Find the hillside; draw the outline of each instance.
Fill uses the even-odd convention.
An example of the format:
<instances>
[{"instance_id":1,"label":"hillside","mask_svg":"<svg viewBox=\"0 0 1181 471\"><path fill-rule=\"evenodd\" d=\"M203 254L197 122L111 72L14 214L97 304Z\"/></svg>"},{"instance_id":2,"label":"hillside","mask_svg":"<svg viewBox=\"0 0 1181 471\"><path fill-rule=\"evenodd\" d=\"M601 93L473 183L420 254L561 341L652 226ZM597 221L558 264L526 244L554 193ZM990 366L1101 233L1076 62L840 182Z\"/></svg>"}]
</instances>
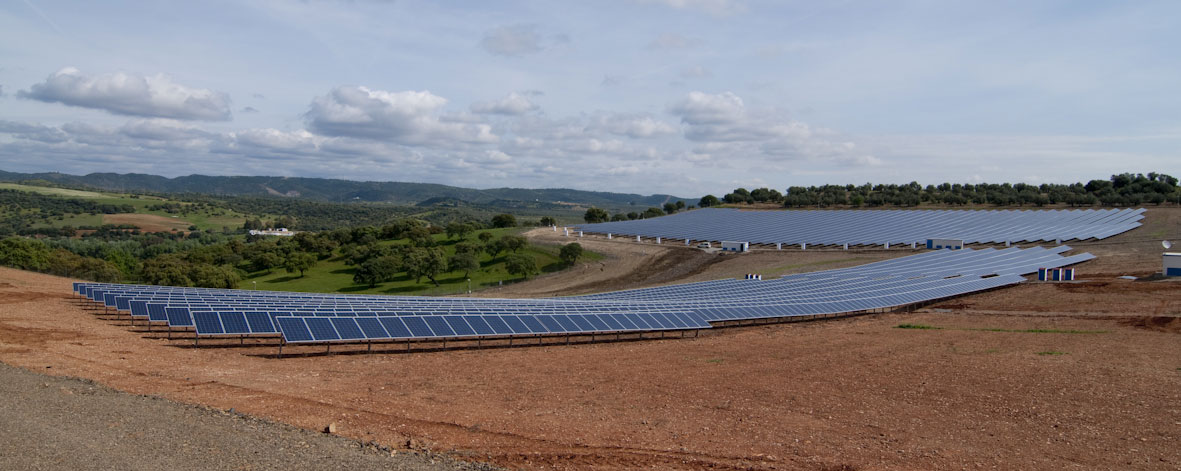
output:
<instances>
[{"instance_id":1,"label":"hillside","mask_svg":"<svg viewBox=\"0 0 1181 471\"><path fill-rule=\"evenodd\" d=\"M389 182L363 182L347 180L318 178L253 176L216 176L192 175L173 178L143 174L94 173L82 176L59 173L17 173L0 170L0 181L19 182L42 180L61 186L91 188L118 192L192 193L239 196L277 196L331 202L360 201L411 205L430 200L460 201L472 204L506 207L527 207L534 205L594 206L613 209L656 206L681 200L688 204L696 204L697 198L684 198L667 195L646 195L561 189L528 189L514 188L474 189L427 183Z\"/></svg>"}]
</instances>

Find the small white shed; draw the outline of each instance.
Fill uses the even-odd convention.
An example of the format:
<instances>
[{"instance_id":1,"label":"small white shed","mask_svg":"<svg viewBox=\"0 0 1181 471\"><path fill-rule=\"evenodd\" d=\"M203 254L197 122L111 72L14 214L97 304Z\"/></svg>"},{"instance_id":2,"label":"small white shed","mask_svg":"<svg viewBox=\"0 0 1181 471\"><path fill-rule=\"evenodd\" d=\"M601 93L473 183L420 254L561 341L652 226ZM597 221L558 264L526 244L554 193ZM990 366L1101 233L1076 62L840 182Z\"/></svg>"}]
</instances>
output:
<instances>
[{"instance_id":1,"label":"small white shed","mask_svg":"<svg viewBox=\"0 0 1181 471\"><path fill-rule=\"evenodd\" d=\"M721 250L725 251L742 252L747 252L749 249L749 242L727 241L721 241Z\"/></svg>"},{"instance_id":2,"label":"small white shed","mask_svg":"<svg viewBox=\"0 0 1181 471\"><path fill-rule=\"evenodd\" d=\"M1173 253L1165 252L1162 257L1162 273L1166 276L1181 276L1181 253Z\"/></svg>"}]
</instances>

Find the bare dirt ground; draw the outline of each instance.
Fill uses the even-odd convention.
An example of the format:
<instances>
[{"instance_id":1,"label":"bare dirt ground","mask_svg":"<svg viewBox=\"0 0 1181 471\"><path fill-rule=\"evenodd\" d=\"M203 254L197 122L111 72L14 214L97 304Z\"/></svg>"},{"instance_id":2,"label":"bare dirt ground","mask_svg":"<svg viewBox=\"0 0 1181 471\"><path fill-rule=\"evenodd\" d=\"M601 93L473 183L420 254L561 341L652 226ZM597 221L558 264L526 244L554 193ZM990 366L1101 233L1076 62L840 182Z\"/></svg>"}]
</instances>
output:
<instances>
[{"instance_id":1,"label":"bare dirt ground","mask_svg":"<svg viewBox=\"0 0 1181 471\"><path fill-rule=\"evenodd\" d=\"M1181 226L1177 211L1150 212L1144 228L1084 248L1101 258L1078 266L1083 283L1031 284L947 301L920 311L815 322L720 329L695 338L514 348L441 349L401 355L394 344L371 356L357 346L329 356L313 346L295 350L295 357L274 358L275 346L193 348L190 341L173 341L83 309L69 295L69 280L0 268L0 361L52 374L86 377L121 390L239 412L315 430L335 421L345 437L403 448L428 449L461 459L523 469L1068 469L1181 469L1181 340L1179 329L1181 282L1119 282L1113 275L1159 270L1159 231L1171 238ZM493 295L544 295L721 277L728 273L808 271L862 263L905 252L803 252L716 256L669 247L600 241L614 248L592 247L607 255L603 267L507 286ZM659 264L666 257L689 262L675 273L660 270L621 285L611 280ZM901 329L902 323L933 328Z\"/></svg>"},{"instance_id":2,"label":"bare dirt ground","mask_svg":"<svg viewBox=\"0 0 1181 471\"><path fill-rule=\"evenodd\" d=\"M82 379L46 376L0 363L0 447L0 468L13 470L108 469L131 470L290 469L374 469L411 471L473 469L477 467L442 457L407 453L391 454L387 448L246 416L236 412L180 404L155 397L130 395Z\"/></svg>"},{"instance_id":3,"label":"bare dirt ground","mask_svg":"<svg viewBox=\"0 0 1181 471\"><path fill-rule=\"evenodd\" d=\"M168 232L173 230L186 232L192 223L178 218L173 218L149 214L139 214L128 213L124 214L109 214L103 216L103 224L126 224L133 225L140 228L143 232Z\"/></svg>"}]
</instances>

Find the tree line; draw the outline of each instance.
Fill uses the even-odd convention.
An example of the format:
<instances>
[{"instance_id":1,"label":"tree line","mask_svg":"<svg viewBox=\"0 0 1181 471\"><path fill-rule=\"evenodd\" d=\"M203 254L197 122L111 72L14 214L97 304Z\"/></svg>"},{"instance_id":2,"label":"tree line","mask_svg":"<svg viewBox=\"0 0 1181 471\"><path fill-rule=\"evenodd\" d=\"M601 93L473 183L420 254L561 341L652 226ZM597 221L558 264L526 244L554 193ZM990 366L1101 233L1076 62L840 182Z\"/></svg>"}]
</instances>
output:
<instances>
[{"instance_id":1,"label":"tree line","mask_svg":"<svg viewBox=\"0 0 1181 471\"><path fill-rule=\"evenodd\" d=\"M923 186L916 182L905 184L885 184L801 186L792 186L784 193L768 188L749 189L738 188L719 199L713 195L705 195L697 205L701 207L763 203L781 204L785 207L880 207L885 206L912 207L924 204L939 204L952 206L975 205L1014 206L1039 206L1064 204L1072 207L1158 205L1170 202L1181 204L1181 190L1178 186L1178 179L1166 174L1151 172L1147 174L1125 173L1111 176L1108 180L1091 180L1086 183L1033 185L1024 183L980 184L945 183Z\"/></svg>"},{"instance_id":2,"label":"tree line","mask_svg":"<svg viewBox=\"0 0 1181 471\"><path fill-rule=\"evenodd\" d=\"M445 273L463 273L464 279L481 267L479 254L487 254L494 262L504 262L506 272L526 278L540 271L534 258L525 253L529 247L527 239L514 233L496 237L484 229L514 227L517 221L513 215L500 214L487 221L454 221L443 226L412 218L397 219L378 226L363 226L316 232L304 231L290 237L246 236L195 231L188 233L138 233L115 231L102 236L44 238L10 237L0 240L0 264L16 268L105 282L127 281L161 285L236 288L247 274L280 270L301 276L325 259L339 256L347 266L355 267L354 282L372 287L405 273L419 284L424 279L438 286L438 277ZM560 250L559 257L565 264L574 264L582 254L581 245L569 244ZM437 234L444 234L448 251L437 239Z\"/></svg>"}]
</instances>

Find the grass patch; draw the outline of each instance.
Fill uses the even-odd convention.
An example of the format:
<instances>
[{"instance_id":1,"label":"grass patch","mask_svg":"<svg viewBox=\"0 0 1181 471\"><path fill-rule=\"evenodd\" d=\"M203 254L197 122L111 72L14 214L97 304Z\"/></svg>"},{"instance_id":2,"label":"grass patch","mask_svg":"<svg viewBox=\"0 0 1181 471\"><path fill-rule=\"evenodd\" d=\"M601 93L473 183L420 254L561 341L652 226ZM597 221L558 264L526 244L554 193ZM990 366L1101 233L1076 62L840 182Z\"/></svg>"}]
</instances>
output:
<instances>
[{"instance_id":1,"label":"grass patch","mask_svg":"<svg viewBox=\"0 0 1181 471\"><path fill-rule=\"evenodd\" d=\"M921 324L917 324L903 323L905 324L900 324L894 327L900 329L932 330L942 330L942 327L938 327L927 325Z\"/></svg>"},{"instance_id":2,"label":"grass patch","mask_svg":"<svg viewBox=\"0 0 1181 471\"><path fill-rule=\"evenodd\" d=\"M724 360L720 358L713 358L715 359L710 359L706 360L707 363L716 364L721 364L725 361Z\"/></svg>"},{"instance_id":3,"label":"grass patch","mask_svg":"<svg viewBox=\"0 0 1181 471\"><path fill-rule=\"evenodd\" d=\"M1066 355L1069 353L1060 351L1052 350L1046 350L1048 351L1044 351L1036 352L1037 355L1044 356L1051 356Z\"/></svg>"},{"instance_id":4,"label":"grass patch","mask_svg":"<svg viewBox=\"0 0 1181 471\"><path fill-rule=\"evenodd\" d=\"M462 272L445 272L438 277L438 287L425 278L418 282L403 272L397 274L393 280L378 284L372 288L367 285L353 283L353 276L357 267L345 264L343 257L335 255L319 261L301 277L296 273L288 273L282 268L276 268L268 273L264 271L249 273L238 286L244 289L251 289L306 292L399 295L405 294L424 295L443 295L462 294L467 292L469 284ZM505 268L505 259L509 253L502 253L494 258L482 252L478 257L481 268L470 273L470 286L473 291L521 281L521 276L509 274ZM558 258L559 246L531 245L519 253L533 257L542 274L557 272L568 268ZM454 246L460 240L448 239L444 234L437 234L434 239L448 257L454 253ZM478 232L490 232L494 237L521 232L519 228L481 230L468 236L467 241L478 241ZM579 263L603 258L601 254L585 251ZM380 241L382 245L405 244L406 239L394 241Z\"/></svg>"}]
</instances>

